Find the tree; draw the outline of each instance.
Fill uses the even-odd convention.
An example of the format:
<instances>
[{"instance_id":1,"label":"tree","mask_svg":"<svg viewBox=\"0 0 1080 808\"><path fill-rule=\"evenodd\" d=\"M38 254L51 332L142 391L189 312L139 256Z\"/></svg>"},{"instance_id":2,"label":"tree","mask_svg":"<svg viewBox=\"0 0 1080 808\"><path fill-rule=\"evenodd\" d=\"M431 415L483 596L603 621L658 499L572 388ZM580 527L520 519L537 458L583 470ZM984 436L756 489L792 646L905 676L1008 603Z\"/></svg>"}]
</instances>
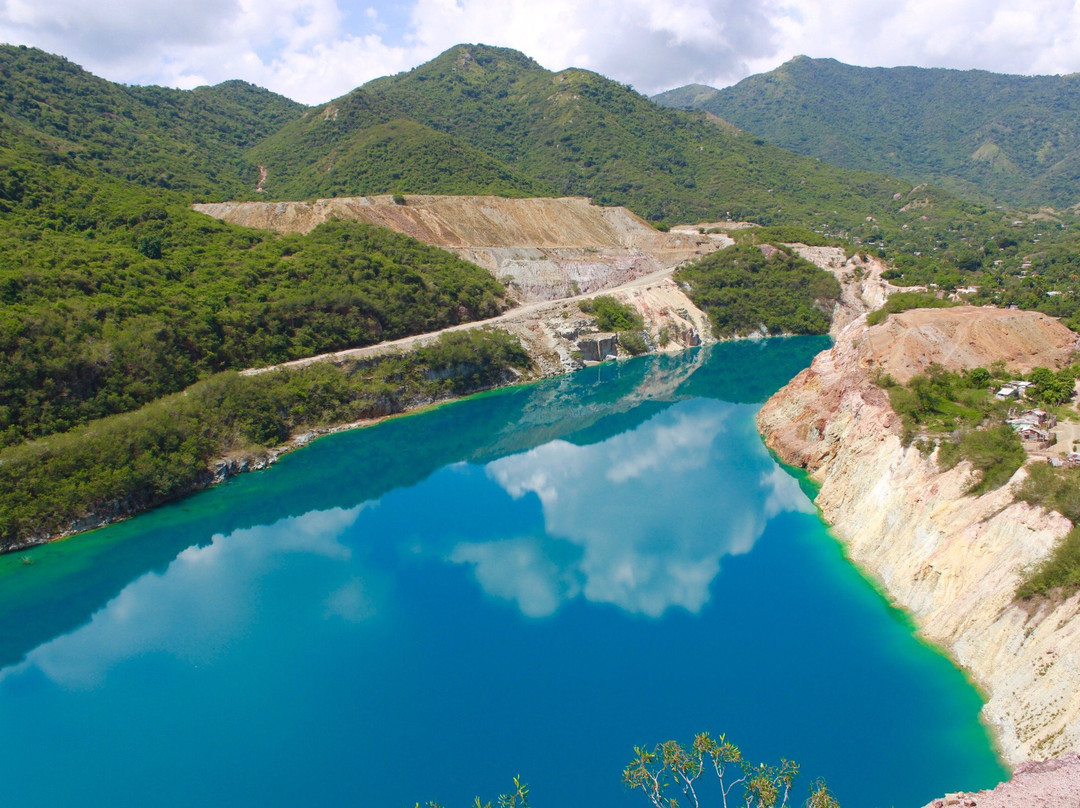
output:
<instances>
[{"instance_id":1,"label":"tree","mask_svg":"<svg viewBox=\"0 0 1080 808\"><path fill-rule=\"evenodd\" d=\"M684 804L690 808L701 808L698 790L700 778L711 770L718 780L723 808L728 808L732 791L741 786L740 803L750 808L784 808L788 803L793 783L799 771L799 765L789 760L781 760L780 766L754 765L745 759L738 747L727 741L725 735L713 740L707 732L695 737L689 749L670 739L651 750L635 746L635 758L623 771L623 783L643 792L655 808L678 808ZM823 781L813 783L807 805L811 808L839 808L839 803L832 797Z\"/></svg>"},{"instance_id":2,"label":"tree","mask_svg":"<svg viewBox=\"0 0 1080 808\"><path fill-rule=\"evenodd\" d=\"M514 791L500 795L497 800L494 808L529 808L528 796L529 790L528 786L521 780L520 776L514 776ZM429 801L424 803L416 803L414 808L444 808L440 803ZM474 808L493 808L491 801L482 802L479 796L474 799Z\"/></svg>"},{"instance_id":3,"label":"tree","mask_svg":"<svg viewBox=\"0 0 1080 808\"><path fill-rule=\"evenodd\" d=\"M1034 397L1041 403L1053 406L1067 403L1074 393L1075 371L1072 366L1056 372L1044 367L1036 367L1028 375L1029 380L1035 383Z\"/></svg>"},{"instance_id":4,"label":"tree","mask_svg":"<svg viewBox=\"0 0 1080 808\"><path fill-rule=\"evenodd\" d=\"M978 367L965 372L970 387L979 388L986 387L989 383L991 379L991 374L986 368Z\"/></svg>"}]
</instances>

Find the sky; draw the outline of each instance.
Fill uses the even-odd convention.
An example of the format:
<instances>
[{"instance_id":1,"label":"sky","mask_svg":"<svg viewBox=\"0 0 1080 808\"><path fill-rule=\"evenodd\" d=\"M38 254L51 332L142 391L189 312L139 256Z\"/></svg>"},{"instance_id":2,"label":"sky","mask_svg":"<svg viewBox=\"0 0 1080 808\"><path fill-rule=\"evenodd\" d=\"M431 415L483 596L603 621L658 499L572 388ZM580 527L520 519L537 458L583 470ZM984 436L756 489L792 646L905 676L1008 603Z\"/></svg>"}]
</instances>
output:
<instances>
[{"instance_id":1,"label":"sky","mask_svg":"<svg viewBox=\"0 0 1080 808\"><path fill-rule=\"evenodd\" d=\"M577 67L593 70L648 94L695 82L720 87L774 68L800 53L865 66L911 65L1028 74L1080 73L1080 0L673 0L231 0L0 0L0 41L33 46L64 56L103 78L124 83L188 88L240 78L311 105L331 100L374 78L407 70L462 42L517 48L550 70Z\"/></svg>"}]
</instances>

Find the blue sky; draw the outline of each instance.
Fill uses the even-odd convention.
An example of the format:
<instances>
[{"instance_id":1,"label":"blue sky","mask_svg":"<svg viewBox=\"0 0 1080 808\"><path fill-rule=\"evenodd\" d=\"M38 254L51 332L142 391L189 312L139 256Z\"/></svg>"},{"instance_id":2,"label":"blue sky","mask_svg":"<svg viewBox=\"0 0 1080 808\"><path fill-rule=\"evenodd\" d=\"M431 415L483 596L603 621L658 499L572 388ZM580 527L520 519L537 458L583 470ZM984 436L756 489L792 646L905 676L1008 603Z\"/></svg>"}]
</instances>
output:
<instances>
[{"instance_id":1,"label":"blue sky","mask_svg":"<svg viewBox=\"0 0 1080 808\"><path fill-rule=\"evenodd\" d=\"M244 79L310 104L330 100L373 78L409 69L460 42L481 42L520 49L553 71L572 66L592 69L648 94L695 81L720 87L774 67L800 53L868 66L912 65L1047 74L1080 72L1080 0L757 0L422 0L109 0L0 0L0 41L36 46L65 56L106 79L135 84L153 83L187 88L234 78Z\"/></svg>"}]
</instances>

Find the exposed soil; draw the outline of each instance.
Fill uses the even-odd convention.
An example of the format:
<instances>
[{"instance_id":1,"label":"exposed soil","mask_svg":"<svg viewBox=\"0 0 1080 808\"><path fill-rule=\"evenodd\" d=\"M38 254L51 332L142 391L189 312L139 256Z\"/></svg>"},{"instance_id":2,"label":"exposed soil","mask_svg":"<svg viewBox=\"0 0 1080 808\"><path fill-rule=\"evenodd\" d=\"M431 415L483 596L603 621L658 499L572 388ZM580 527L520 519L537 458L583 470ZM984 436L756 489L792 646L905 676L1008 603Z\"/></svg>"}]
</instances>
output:
<instances>
[{"instance_id":1,"label":"exposed soil","mask_svg":"<svg viewBox=\"0 0 1080 808\"><path fill-rule=\"evenodd\" d=\"M965 306L946 309L918 309L891 316L882 324L868 330L860 349L862 366L870 370L881 369L903 384L924 371L930 364L937 363L951 370L988 366L995 361L1003 361L1009 369L1025 373L1037 366L1060 368L1067 364L1080 346L1077 335L1055 319L1037 312Z\"/></svg>"},{"instance_id":2,"label":"exposed soil","mask_svg":"<svg viewBox=\"0 0 1080 808\"><path fill-rule=\"evenodd\" d=\"M314 202L225 202L194 205L194 209L228 222L280 232L307 232L330 219L356 220L387 227L432 245L447 249L483 267L508 284L513 296L523 302L550 300L611 288L702 256L733 242L724 234L704 235L692 227L663 234L623 207L598 207L585 197L514 199L486 196L435 196L409 195L398 205L391 196L321 199Z\"/></svg>"},{"instance_id":3,"label":"exposed soil","mask_svg":"<svg viewBox=\"0 0 1080 808\"><path fill-rule=\"evenodd\" d=\"M1012 779L999 785L995 789L976 792L958 792L935 800L929 804L925 808L1014 808L1080 808L1080 755L1073 753L1057 759L1023 764L1017 768Z\"/></svg>"}]
</instances>

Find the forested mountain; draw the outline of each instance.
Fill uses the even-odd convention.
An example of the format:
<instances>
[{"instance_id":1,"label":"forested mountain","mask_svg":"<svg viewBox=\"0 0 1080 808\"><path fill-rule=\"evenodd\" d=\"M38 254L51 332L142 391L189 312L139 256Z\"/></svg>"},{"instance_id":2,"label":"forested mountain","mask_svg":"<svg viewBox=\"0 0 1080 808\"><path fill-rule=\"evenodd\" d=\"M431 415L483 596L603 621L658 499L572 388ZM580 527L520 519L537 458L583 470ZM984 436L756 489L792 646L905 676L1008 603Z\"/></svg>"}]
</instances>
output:
<instances>
[{"instance_id":1,"label":"forested mountain","mask_svg":"<svg viewBox=\"0 0 1080 808\"><path fill-rule=\"evenodd\" d=\"M245 194L257 183L258 171L244 156L246 151L304 110L304 105L238 80L185 92L157 87L127 87L98 78L65 59L31 48L0 45L0 144L10 147L16 139L24 150L36 150L30 159L100 171L136 184L184 191L206 199Z\"/></svg>"},{"instance_id":2,"label":"forested mountain","mask_svg":"<svg viewBox=\"0 0 1080 808\"><path fill-rule=\"evenodd\" d=\"M1027 205L1073 206L1080 203L1080 76L1012 76L979 71L914 68L864 68L800 56L771 72L747 78L733 87L717 90L694 85L658 95L653 100L667 106L705 110L777 145L846 168L885 172L915 182L932 182L969 198Z\"/></svg>"},{"instance_id":3,"label":"forested mountain","mask_svg":"<svg viewBox=\"0 0 1080 808\"><path fill-rule=\"evenodd\" d=\"M623 204L652 221L679 221L752 217L765 223L803 221L838 231L864 219L869 209L886 217L894 193L908 191L911 185L879 175L845 173L763 143L701 116L661 109L627 87L590 72L571 68L554 74L514 50L464 44L411 71L372 82L291 122L250 152L253 160L266 166L269 177L264 187L270 196L311 196L332 185L335 194L446 190L451 181L463 192L475 192L475 182L448 163L423 173L414 171L409 159L420 143L431 144L436 132L451 140L461 158L481 152L507 168L499 192L532 194L538 186L554 194L591 196L600 204ZM399 178L379 176L379 163L397 162ZM399 122L396 137L374 136L373 129L384 135L391 122ZM358 147L375 140L381 145L377 151ZM405 127L404 119L420 126Z\"/></svg>"},{"instance_id":4,"label":"forested mountain","mask_svg":"<svg viewBox=\"0 0 1080 808\"><path fill-rule=\"evenodd\" d=\"M412 71L374 81L322 107L308 108L239 81L187 91L122 86L94 77L64 59L27 48L0 46L0 350L0 445L69 428L86 420L131 409L213 372L296 357L420 331L495 312L503 306L501 286L475 267L387 233L338 224L304 237L283 238L221 225L187 208L195 199L284 198L400 192L589 195L602 204L622 204L656 222L746 219L838 236L894 260L898 280L1029 290L1008 300L1072 314L1075 282L1065 272L1073 254L1069 219L1042 220L961 201L940 190L865 172L846 171L768 144L702 113L664 109L615 81L575 68L553 73L514 50L462 44ZM1019 274L1021 263L1046 262L1041 282L1070 293L1049 299Z\"/></svg>"},{"instance_id":5,"label":"forested mountain","mask_svg":"<svg viewBox=\"0 0 1080 808\"><path fill-rule=\"evenodd\" d=\"M514 195L536 192L589 196L602 204L621 204L658 223L745 219L768 225L794 226L841 238L893 261L893 278L906 284L933 283L946 287L981 285L988 301L1019 304L1071 317L1077 310L1076 282L1069 269L1077 255L1074 214L1027 214L1002 206L964 201L937 186L894 179L882 174L839 169L815 157L797 156L704 112L663 109L623 85L577 68L551 73L517 51L480 45L461 45L410 71L372 81L339 99L313 109L260 142L248 155L267 169L266 193L281 198L334 194L493 190ZM707 96L707 88L688 88L686 97ZM422 163L409 157L423 152ZM466 161L477 168L460 170Z\"/></svg>"},{"instance_id":6,"label":"forested mountain","mask_svg":"<svg viewBox=\"0 0 1080 808\"><path fill-rule=\"evenodd\" d=\"M302 238L285 239L222 225L188 209L195 199L286 198L395 192L589 195L602 204L622 204L657 222L747 219L840 236L895 260L902 281L1006 285L1048 225L878 174L846 171L775 147L701 113L664 109L616 82L583 70L548 71L517 51L464 44L409 72L377 80L319 108L308 108L239 81L187 91L122 86L97 78L63 59L28 48L0 46L0 304L0 445L69 428L90 419L129 410L216 371L276 361L410 333L492 313L503 306L501 287L479 269L383 232L339 224ZM1037 297L1029 305L1076 306L1073 296ZM1057 246L1053 262L1072 254Z\"/></svg>"},{"instance_id":7,"label":"forested mountain","mask_svg":"<svg viewBox=\"0 0 1080 808\"><path fill-rule=\"evenodd\" d=\"M870 250L893 261L892 276L902 283L982 284L981 299L1078 316L1076 217L1067 214L1029 213L962 201L939 188L868 172L847 171L765 142L705 112L664 109L616 82L576 68L552 73L516 51L464 44L413 70L369 84L313 109L238 81L189 91L119 86L34 49L0 46L0 466L9 477L0 506L0 547L101 512L120 513L174 497L205 481L208 462L228 450L274 443L296 428L393 411L409 396L475 389L524 361L519 347L490 334L453 339L411 359L371 367L240 377L228 371L404 336L494 314L508 305L502 286L483 269L384 229L333 221L304 236L283 236L226 225L190 210L192 201L412 192L590 196L602 204L622 204L658 224L742 218L779 228L762 231L762 238L845 239L851 250ZM744 276L729 271L709 300L721 310ZM782 328L819 328L806 307L792 310ZM786 273L789 268L745 262L738 271ZM472 368L469 379L451 378L431 368Z\"/></svg>"},{"instance_id":8,"label":"forested mountain","mask_svg":"<svg viewBox=\"0 0 1080 808\"><path fill-rule=\"evenodd\" d=\"M266 91L236 82L188 92L151 88L127 88L95 78L65 60L29 49L0 47L4 103L0 107L0 447L65 430L94 419L132 410L214 372L274 362L411 334L497 313L505 306L502 287L486 271L388 230L335 222L308 235L284 237L226 225L189 209L191 200L252 193L258 170L243 154L266 133L305 108Z\"/></svg>"}]
</instances>

